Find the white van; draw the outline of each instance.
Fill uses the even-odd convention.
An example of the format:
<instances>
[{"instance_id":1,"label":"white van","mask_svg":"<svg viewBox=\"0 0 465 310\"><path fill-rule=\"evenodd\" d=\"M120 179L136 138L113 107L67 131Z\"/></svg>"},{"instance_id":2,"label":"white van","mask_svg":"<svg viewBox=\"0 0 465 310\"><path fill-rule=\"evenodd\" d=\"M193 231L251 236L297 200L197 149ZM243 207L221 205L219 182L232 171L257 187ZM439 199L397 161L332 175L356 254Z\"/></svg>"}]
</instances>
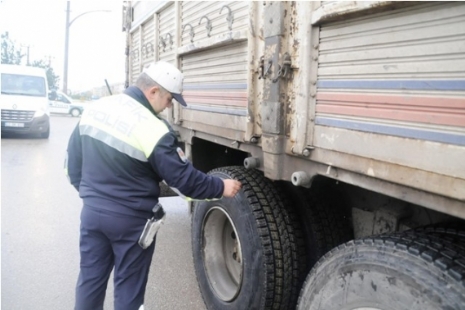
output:
<instances>
[{"instance_id":1,"label":"white van","mask_svg":"<svg viewBox=\"0 0 465 310\"><path fill-rule=\"evenodd\" d=\"M1 110L1 128L2 132L26 133L39 133L42 138L48 138L50 133L50 118L48 98L48 86L45 69L34 67L2 64L0 67L1 77L1 96L0 100Z\"/></svg>"}]
</instances>

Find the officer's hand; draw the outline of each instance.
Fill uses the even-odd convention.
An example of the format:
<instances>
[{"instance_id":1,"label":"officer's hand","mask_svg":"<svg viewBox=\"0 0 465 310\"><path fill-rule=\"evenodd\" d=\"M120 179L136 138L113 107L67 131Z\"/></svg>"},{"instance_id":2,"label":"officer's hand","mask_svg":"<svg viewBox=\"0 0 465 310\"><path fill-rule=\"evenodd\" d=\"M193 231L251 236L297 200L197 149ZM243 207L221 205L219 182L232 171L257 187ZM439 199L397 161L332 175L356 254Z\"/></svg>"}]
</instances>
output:
<instances>
[{"instance_id":1,"label":"officer's hand","mask_svg":"<svg viewBox=\"0 0 465 310\"><path fill-rule=\"evenodd\" d=\"M224 189L223 196L226 197L234 197L240 189L241 188L241 184L239 181L231 179L225 179L223 180L224 184Z\"/></svg>"}]
</instances>

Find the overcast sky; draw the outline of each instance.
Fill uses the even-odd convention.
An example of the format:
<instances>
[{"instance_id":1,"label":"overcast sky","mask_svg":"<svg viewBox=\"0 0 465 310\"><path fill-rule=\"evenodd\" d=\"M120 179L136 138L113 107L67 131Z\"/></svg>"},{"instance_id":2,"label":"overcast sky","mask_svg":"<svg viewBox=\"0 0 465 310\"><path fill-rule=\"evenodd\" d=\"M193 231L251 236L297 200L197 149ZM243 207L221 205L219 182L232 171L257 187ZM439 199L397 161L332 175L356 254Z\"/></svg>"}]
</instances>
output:
<instances>
[{"instance_id":1,"label":"overcast sky","mask_svg":"<svg viewBox=\"0 0 465 310\"><path fill-rule=\"evenodd\" d=\"M68 90L81 91L96 87L105 85L105 79L111 84L124 82L125 58L124 52L125 44L125 34L122 30L122 1L74 0L70 2L70 21L82 13L97 10L111 10L111 12L92 12L79 17L71 24L69 37L68 78ZM64 66L65 27L66 21L66 0L1 0L0 7L0 33L8 31L10 38L15 41L18 47L22 46L23 52L27 52L28 45L30 61L42 59L51 59L51 64L56 74L60 76L60 89L62 81ZM22 61L26 64L26 56Z\"/></svg>"}]
</instances>

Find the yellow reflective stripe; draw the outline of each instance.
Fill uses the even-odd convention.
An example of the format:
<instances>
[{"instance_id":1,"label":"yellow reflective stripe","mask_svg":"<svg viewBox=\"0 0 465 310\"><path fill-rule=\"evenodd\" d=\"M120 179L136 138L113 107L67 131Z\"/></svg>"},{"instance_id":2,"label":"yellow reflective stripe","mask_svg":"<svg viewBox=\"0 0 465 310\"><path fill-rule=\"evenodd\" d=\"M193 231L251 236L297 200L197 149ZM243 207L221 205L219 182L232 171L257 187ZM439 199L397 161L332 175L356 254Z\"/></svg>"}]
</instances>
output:
<instances>
[{"instance_id":1,"label":"yellow reflective stripe","mask_svg":"<svg viewBox=\"0 0 465 310\"><path fill-rule=\"evenodd\" d=\"M146 162L148 161L143 151L139 150L132 146L118 139L104 131L90 125L84 125L80 124L80 131L81 135L87 135L106 144L123 153L129 156L138 160Z\"/></svg>"},{"instance_id":2,"label":"yellow reflective stripe","mask_svg":"<svg viewBox=\"0 0 465 310\"><path fill-rule=\"evenodd\" d=\"M145 158L149 157L158 141L169 131L168 127L145 107L135 100L127 95L121 94L102 99L86 108L81 118L80 125L80 129L85 130L85 134L90 135L119 150L140 159L143 156L135 155L137 151L142 152Z\"/></svg>"}]
</instances>

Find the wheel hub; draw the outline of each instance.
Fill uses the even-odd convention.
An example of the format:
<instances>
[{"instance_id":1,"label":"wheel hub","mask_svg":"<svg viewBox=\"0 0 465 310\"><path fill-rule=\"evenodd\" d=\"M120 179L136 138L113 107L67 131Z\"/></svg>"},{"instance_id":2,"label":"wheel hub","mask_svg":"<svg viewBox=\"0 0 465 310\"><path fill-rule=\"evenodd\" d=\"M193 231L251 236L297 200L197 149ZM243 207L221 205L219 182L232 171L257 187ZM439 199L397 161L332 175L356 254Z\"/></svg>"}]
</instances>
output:
<instances>
[{"instance_id":1,"label":"wheel hub","mask_svg":"<svg viewBox=\"0 0 465 310\"><path fill-rule=\"evenodd\" d=\"M202 246L206 273L210 284L218 298L226 302L233 300L238 294L241 287L243 271L241 245L236 230L232 221L223 208L215 207L209 211L205 217L203 225Z\"/></svg>"}]
</instances>

